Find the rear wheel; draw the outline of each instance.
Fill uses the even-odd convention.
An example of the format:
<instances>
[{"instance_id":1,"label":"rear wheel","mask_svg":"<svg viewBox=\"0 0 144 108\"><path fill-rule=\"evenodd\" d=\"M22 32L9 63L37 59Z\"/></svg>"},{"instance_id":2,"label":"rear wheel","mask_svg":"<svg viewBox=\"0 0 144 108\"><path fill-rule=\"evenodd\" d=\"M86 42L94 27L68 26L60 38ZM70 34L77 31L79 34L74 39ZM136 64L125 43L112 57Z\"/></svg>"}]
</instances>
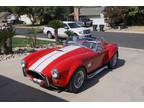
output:
<instances>
[{"instance_id":1,"label":"rear wheel","mask_svg":"<svg viewBox=\"0 0 144 108\"><path fill-rule=\"evenodd\" d=\"M84 68L81 68L77 69L77 70L74 74L70 82L69 87L69 91L74 93L78 93L81 89L83 86L85 82L86 77L86 73Z\"/></svg>"},{"instance_id":2,"label":"rear wheel","mask_svg":"<svg viewBox=\"0 0 144 108\"><path fill-rule=\"evenodd\" d=\"M109 63L108 62L108 67L111 69L115 68L117 64L118 58L118 52L116 52Z\"/></svg>"},{"instance_id":3,"label":"rear wheel","mask_svg":"<svg viewBox=\"0 0 144 108\"><path fill-rule=\"evenodd\" d=\"M47 32L47 35L48 39L52 39L52 37L53 37L51 32Z\"/></svg>"}]
</instances>

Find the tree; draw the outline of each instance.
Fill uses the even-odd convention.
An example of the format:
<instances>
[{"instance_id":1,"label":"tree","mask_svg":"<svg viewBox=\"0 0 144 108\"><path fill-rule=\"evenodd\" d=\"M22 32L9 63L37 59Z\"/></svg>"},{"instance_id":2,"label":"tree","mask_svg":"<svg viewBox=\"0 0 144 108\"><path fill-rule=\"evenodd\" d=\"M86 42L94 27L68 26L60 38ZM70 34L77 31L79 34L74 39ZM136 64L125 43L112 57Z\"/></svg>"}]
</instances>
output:
<instances>
[{"instance_id":1,"label":"tree","mask_svg":"<svg viewBox=\"0 0 144 108\"><path fill-rule=\"evenodd\" d=\"M6 54L11 53L12 53L12 38L15 34L15 30L11 27L1 30L0 31L0 47L2 52Z\"/></svg>"},{"instance_id":2,"label":"tree","mask_svg":"<svg viewBox=\"0 0 144 108\"><path fill-rule=\"evenodd\" d=\"M25 14L26 14L30 17L33 24L37 23L38 22L45 24L49 22L47 21L54 19L58 19L62 20L66 18L73 10L72 7L62 6L11 6L7 7L0 7L0 11L7 11L18 15L19 16Z\"/></svg>"},{"instance_id":3,"label":"tree","mask_svg":"<svg viewBox=\"0 0 144 108\"><path fill-rule=\"evenodd\" d=\"M37 37L37 33L40 32L40 29L36 28L32 28L31 32L32 30L32 36L29 36L28 41L29 45L33 48L36 48L38 45Z\"/></svg>"},{"instance_id":4,"label":"tree","mask_svg":"<svg viewBox=\"0 0 144 108\"><path fill-rule=\"evenodd\" d=\"M144 7L138 6L133 6L129 7L119 6L118 7L114 6L112 7L106 7L104 10L104 14L107 19L108 19L107 21L112 27L114 26L112 25L117 26L121 23L125 23L127 25L144 25Z\"/></svg>"},{"instance_id":5,"label":"tree","mask_svg":"<svg viewBox=\"0 0 144 108\"><path fill-rule=\"evenodd\" d=\"M52 27L54 29L54 33L56 41L57 43L58 39L58 29L64 26L63 22L59 20L51 20L48 24L48 26Z\"/></svg>"},{"instance_id":6,"label":"tree","mask_svg":"<svg viewBox=\"0 0 144 108\"><path fill-rule=\"evenodd\" d=\"M68 37L77 36L77 34L72 31L68 30L65 32L68 36Z\"/></svg>"},{"instance_id":7,"label":"tree","mask_svg":"<svg viewBox=\"0 0 144 108\"><path fill-rule=\"evenodd\" d=\"M144 25L144 7L138 6L134 6L132 7L128 7L127 19L128 25Z\"/></svg>"},{"instance_id":8,"label":"tree","mask_svg":"<svg viewBox=\"0 0 144 108\"><path fill-rule=\"evenodd\" d=\"M125 23L126 20L125 19L128 11L128 7L120 6L117 7L115 6L111 7L106 7L104 10L104 15L108 20L107 21L110 25L111 27L116 26L117 26L121 23Z\"/></svg>"}]
</instances>

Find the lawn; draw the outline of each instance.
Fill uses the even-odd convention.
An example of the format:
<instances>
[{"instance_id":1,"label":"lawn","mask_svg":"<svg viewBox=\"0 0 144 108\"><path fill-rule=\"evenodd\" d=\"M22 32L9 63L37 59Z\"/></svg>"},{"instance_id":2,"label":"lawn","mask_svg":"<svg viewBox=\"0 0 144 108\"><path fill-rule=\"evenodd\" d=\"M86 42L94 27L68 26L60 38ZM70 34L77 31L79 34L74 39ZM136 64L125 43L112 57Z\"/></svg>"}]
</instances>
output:
<instances>
[{"instance_id":1,"label":"lawn","mask_svg":"<svg viewBox=\"0 0 144 108\"><path fill-rule=\"evenodd\" d=\"M30 42L30 40L26 38L20 38L14 37L12 40L12 44L13 48L18 47L23 47L27 46ZM45 45L50 43L54 43L55 42L44 40L37 40L37 44L40 45Z\"/></svg>"}]
</instances>

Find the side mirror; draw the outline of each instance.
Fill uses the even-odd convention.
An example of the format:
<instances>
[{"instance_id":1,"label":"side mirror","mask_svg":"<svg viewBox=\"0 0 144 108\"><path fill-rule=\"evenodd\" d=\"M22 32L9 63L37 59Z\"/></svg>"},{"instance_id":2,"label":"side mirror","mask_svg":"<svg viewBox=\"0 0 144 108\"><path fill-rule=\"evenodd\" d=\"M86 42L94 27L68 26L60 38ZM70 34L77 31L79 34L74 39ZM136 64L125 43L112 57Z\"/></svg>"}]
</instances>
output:
<instances>
[{"instance_id":1,"label":"side mirror","mask_svg":"<svg viewBox=\"0 0 144 108\"><path fill-rule=\"evenodd\" d=\"M66 27L63 28L69 30L67 29L70 29L66 26Z\"/></svg>"}]
</instances>

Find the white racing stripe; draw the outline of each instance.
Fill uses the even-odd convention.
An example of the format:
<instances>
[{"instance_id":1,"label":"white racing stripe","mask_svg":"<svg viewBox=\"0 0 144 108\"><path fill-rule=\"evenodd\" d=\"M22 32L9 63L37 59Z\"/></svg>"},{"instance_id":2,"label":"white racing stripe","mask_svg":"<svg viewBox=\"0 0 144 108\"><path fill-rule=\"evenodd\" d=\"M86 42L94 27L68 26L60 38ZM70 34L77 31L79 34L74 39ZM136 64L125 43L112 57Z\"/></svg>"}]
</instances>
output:
<instances>
[{"instance_id":1,"label":"white racing stripe","mask_svg":"<svg viewBox=\"0 0 144 108\"><path fill-rule=\"evenodd\" d=\"M39 65L48 58L57 53L59 51L54 51L44 56L34 63L29 69L30 70L35 70L38 66Z\"/></svg>"},{"instance_id":2,"label":"white racing stripe","mask_svg":"<svg viewBox=\"0 0 144 108\"><path fill-rule=\"evenodd\" d=\"M68 46L60 49L58 49L62 51L54 51L48 54L37 61L35 61L37 62L33 64L29 69L29 70L33 70L37 72L42 72L44 68L58 58L63 55L76 49L80 48L80 46Z\"/></svg>"}]
</instances>

